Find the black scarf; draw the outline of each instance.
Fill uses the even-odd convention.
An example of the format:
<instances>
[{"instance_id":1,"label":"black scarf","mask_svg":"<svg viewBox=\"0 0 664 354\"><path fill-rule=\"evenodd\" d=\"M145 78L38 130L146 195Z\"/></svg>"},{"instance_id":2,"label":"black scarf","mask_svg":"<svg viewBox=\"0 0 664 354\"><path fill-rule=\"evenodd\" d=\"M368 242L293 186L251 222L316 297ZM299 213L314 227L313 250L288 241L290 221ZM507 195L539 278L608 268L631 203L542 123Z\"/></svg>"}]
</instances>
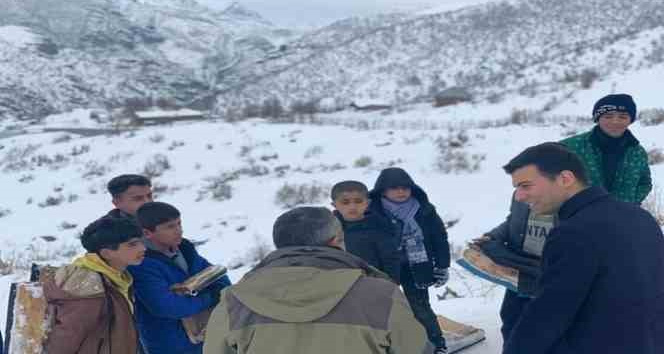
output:
<instances>
[{"instance_id":1,"label":"black scarf","mask_svg":"<svg viewBox=\"0 0 664 354\"><path fill-rule=\"evenodd\" d=\"M602 154L602 164L604 181L604 187L609 191L613 191L613 184L615 180L616 173L624 158L625 153L630 146L639 144L637 140L628 129L621 137L612 137L607 134L597 125L594 128L591 134L591 142L601 150Z\"/></svg>"}]
</instances>

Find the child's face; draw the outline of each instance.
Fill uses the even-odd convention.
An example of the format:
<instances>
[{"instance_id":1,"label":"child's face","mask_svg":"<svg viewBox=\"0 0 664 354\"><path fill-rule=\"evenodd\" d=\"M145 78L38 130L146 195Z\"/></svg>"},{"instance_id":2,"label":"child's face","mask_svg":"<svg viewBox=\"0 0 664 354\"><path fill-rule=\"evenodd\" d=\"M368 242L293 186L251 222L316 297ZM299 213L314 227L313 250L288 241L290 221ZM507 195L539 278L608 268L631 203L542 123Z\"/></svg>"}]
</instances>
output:
<instances>
[{"instance_id":1,"label":"child's face","mask_svg":"<svg viewBox=\"0 0 664 354\"><path fill-rule=\"evenodd\" d=\"M106 262L117 269L123 270L130 265L140 265L145 256L145 247L141 238L133 238L128 241L119 244L117 250L109 249L102 249L100 252Z\"/></svg>"},{"instance_id":2,"label":"child's face","mask_svg":"<svg viewBox=\"0 0 664 354\"><path fill-rule=\"evenodd\" d=\"M598 122L600 129L610 136L616 138L620 137L624 134L628 127L631 123L631 119L628 113L621 112L609 112L601 115Z\"/></svg>"},{"instance_id":3,"label":"child's face","mask_svg":"<svg viewBox=\"0 0 664 354\"><path fill-rule=\"evenodd\" d=\"M146 238L150 240L156 246L161 249L174 250L179 246L182 240L183 231L180 218L177 218L163 223L156 226L154 231L144 229Z\"/></svg>"},{"instance_id":4,"label":"child's face","mask_svg":"<svg viewBox=\"0 0 664 354\"><path fill-rule=\"evenodd\" d=\"M404 202L410 198L412 193L410 187L396 187L392 188L387 188L382 195L391 201L401 203L399 202Z\"/></svg>"},{"instance_id":5,"label":"child's face","mask_svg":"<svg viewBox=\"0 0 664 354\"><path fill-rule=\"evenodd\" d=\"M343 192L339 194L332 204L341 214L346 221L356 221L364 219L364 214L368 206L368 199L366 194L358 191L350 191L348 192Z\"/></svg>"},{"instance_id":6,"label":"child's face","mask_svg":"<svg viewBox=\"0 0 664 354\"><path fill-rule=\"evenodd\" d=\"M153 201L153 194L150 186L144 186L132 185L127 190L116 197L112 199L113 204L119 209L128 214L132 215L136 215L136 211L145 203Z\"/></svg>"}]
</instances>

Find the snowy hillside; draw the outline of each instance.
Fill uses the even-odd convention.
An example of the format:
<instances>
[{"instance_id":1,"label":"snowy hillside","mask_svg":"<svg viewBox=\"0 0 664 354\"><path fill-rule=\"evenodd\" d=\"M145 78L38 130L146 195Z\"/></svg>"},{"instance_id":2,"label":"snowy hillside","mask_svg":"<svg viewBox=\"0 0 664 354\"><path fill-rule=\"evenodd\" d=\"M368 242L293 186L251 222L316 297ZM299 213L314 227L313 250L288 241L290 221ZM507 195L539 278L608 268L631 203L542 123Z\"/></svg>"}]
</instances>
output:
<instances>
[{"instance_id":1,"label":"snowy hillside","mask_svg":"<svg viewBox=\"0 0 664 354\"><path fill-rule=\"evenodd\" d=\"M0 324L4 324L9 283L25 279L31 262L62 264L83 253L78 236L86 225L113 207L105 187L110 177L127 172L151 176L156 199L174 204L182 211L184 233L210 261L228 266L235 282L272 247L271 225L279 214L296 205L329 205L329 187L340 180L358 179L371 187L383 167L403 166L428 193L430 199L448 225L453 256L469 241L496 226L506 216L513 187L501 166L528 145L559 139L590 129L592 103L605 94L623 92L632 94L642 115L630 128L651 155L655 191L651 196L664 215L664 105L661 98L664 66L664 9L660 0L540 0L497 2L486 0L460 0L434 8L340 20L294 39L294 32L279 29L253 11L227 0L222 11L211 11L197 0L27 0L6 2L0 13L0 183L4 191L0 204ZM487 331L487 340L463 354L498 354L501 350L498 312L503 290L480 280L453 265L449 288L460 296L443 298L444 288L430 292L435 311ZM139 127L119 127L106 119L92 120L106 107L132 97L173 97L180 103L216 102L216 113L208 121ZM246 118L241 107L276 99L287 109L292 103L317 102L329 113L291 112L272 119ZM433 108L434 97L447 88L464 86L474 97L469 101ZM351 101L393 105L388 109L372 112L344 110Z\"/></svg>"},{"instance_id":2,"label":"snowy hillside","mask_svg":"<svg viewBox=\"0 0 664 354\"><path fill-rule=\"evenodd\" d=\"M186 103L201 95L217 80L217 71L236 62L262 56L293 35L290 31L278 29L258 15L235 4L217 13L191 0L185 1L33 0L4 2L0 17L0 114L4 121L14 119L35 121L50 113L85 107L114 105L128 98L162 97L171 98L180 103ZM22 32L30 35L30 46Z\"/></svg>"},{"instance_id":3,"label":"snowy hillside","mask_svg":"<svg viewBox=\"0 0 664 354\"><path fill-rule=\"evenodd\" d=\"M334 98L341 108L356 99L367 98L380 99L396 105L415 102L431 102L436 93L451 87L465 87L471 92L475 101L500 102L507 93L516 93L527 98L550 96L545 107L553 107L570 93L592 85L592 80L614 74L653 66L664 61L664 9L658 0L611 0L605 1L565 0L553 2L542 0L526 0L517 2L490 3L448 12L389 18L385 21L361 21L355 26L332 25L287 45L279 54L252 65L240 65L229 71L217 87L218 110L223 114L248 104L259 104L267 98L275 97L285 108L294 102Z\"/></svg>"}]
</instances>

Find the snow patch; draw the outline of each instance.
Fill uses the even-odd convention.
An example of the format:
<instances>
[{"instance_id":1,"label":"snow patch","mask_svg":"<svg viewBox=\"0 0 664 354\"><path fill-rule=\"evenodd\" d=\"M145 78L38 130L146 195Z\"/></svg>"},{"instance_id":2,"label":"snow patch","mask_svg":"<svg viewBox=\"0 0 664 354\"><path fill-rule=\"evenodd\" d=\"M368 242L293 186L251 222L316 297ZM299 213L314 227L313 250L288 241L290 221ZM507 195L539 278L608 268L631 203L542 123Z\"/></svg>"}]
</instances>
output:
<instances>
[{"instance_id":1,"label":"snow patch","mask_svg":"<svg viewBox=\"0 0 664 354\"><path fill-rule=\"evenodd\" d=\"M38 44L40 41L40 37L32 32L29 28L20 26L0 26L0 42L4 42L8 45L11 45L17 47L26 47L30 45Z\"/></svg>"}]
</instances>

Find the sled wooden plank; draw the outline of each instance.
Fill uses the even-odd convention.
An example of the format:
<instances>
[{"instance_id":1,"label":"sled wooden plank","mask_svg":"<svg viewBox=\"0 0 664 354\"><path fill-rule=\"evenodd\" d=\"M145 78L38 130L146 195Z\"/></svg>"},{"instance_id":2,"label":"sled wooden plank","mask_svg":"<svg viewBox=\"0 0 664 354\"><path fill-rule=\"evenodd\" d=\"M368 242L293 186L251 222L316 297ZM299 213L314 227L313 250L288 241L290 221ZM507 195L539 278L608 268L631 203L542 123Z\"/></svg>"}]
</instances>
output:
<instances>
[{"instance_id":1,"label":"sled wooden plank","mask_svg":"<svg viewBox=\"0 0 664 354\"><path fill-rule=\"evenodd\" d=\"M51 322L47 320L48 306L47 302L43 296L43 290L40 283L28 282L16 284L16 290L13 307L7 310L12 313L11 323L8 323L8 331L7 336L11 338L6 349L6 354L43 354L43 341L46 336L49 329L47 325Z\"/></svg>"},{"instance_id":2,"label":"sled wooden plank","mask_svg":"<svg viewBox=\"0 0 664 354\"><path fill-rule=\"evenodd\" d=\"M446 342L449 353L455 353L480 342L485 339L485 333L483 330L455 321L441 315L437 315L437 319L440 327L446 340Z\"/></svg>"}]
</instances>

